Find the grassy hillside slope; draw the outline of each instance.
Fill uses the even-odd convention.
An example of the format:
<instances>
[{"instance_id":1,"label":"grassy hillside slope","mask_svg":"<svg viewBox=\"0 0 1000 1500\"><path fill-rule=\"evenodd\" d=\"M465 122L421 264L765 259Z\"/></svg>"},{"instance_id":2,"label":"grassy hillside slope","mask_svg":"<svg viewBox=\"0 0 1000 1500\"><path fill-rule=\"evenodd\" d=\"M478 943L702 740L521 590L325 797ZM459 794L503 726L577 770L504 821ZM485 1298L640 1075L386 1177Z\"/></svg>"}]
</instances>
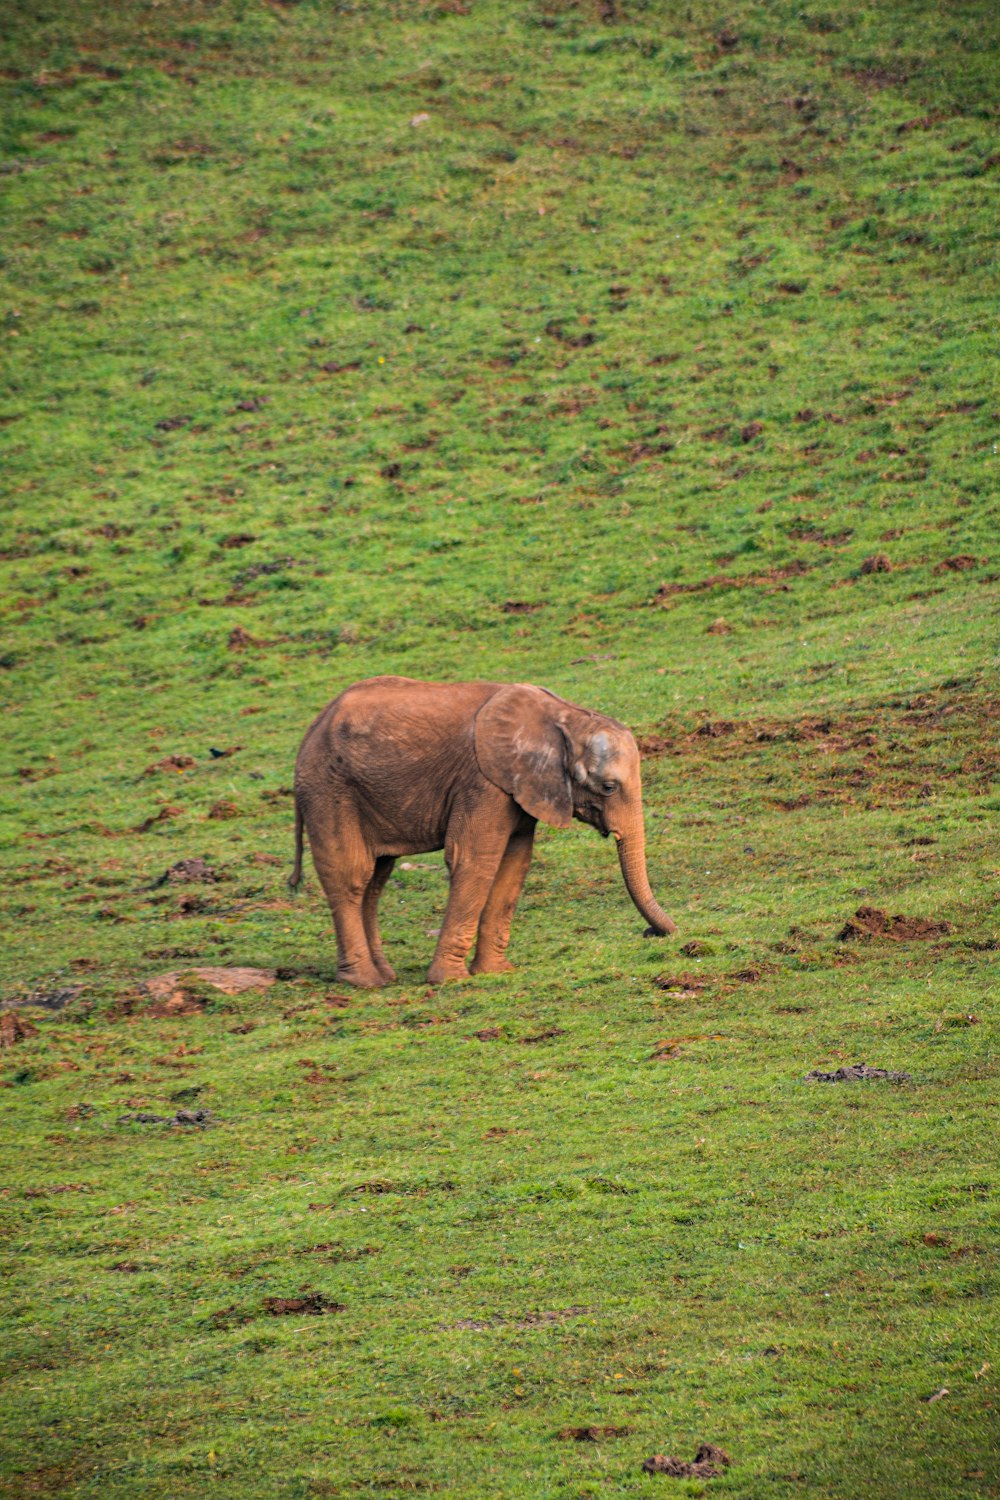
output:
<instances>
[{"instance_id":1,"label":"grassy hillside slope","mask_svg":"<svg viewBox=\"0 0 1000 1500\"><path fill-rule=\"evenodd\" d=\"M98 1497L412 1495L451 1497L978 1497L1000 1494L995 1296L998 730L995 310L997 15L987 3L670 5L654 0L97 4L8 5L0 45L3 126L2 615L0 1213L5 1268L0 1403L0 1494ZM585 828L542 833L511 943L517 974L429 991L423 981L447 889L440 854L398 867L383 902L387 947L402 983L378 994L337 989L329 919L314 878L289 898L293 753L310 716L346 683L380 672L535 681L631 723L643 742L651 883L681 933L644 943L610 851ZM150 1002L143 981L203 964L274 968L275 984L231 997L187 979L182 1014ZM705 1439L733 1460L715 1480L644 1474L651 1453L691 1458ZM806 1074L857 1062L910 1075L907 1082L812 1083ZM863 906L908 919L873 935L842 933ZM218 878L156 884L175 862L198 857ZM204 1127L122 1119L208 1109Z\"/></svg>"}]
</instances>

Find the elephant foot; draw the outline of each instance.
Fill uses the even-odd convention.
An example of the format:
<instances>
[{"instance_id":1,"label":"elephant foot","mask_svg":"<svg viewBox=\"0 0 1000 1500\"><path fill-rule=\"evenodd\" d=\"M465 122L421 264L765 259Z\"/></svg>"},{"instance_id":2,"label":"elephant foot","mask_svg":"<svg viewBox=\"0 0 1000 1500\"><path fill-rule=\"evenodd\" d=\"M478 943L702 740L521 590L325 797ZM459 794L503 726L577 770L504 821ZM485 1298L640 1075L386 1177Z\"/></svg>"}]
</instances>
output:
<instances>
[{"instance_id":1,"label":"elephant foot","mask_svg":"<svg viewBox=\"0 0 1000 1500\"><path fill-rule=\"evenodd\" d=\"M503 974L516 972L516 966L503 956L485 956L481 958L477 955L470 967L470 974Z\"/></svg>"},{"instance_id":2,"label":"elephant foot","mask_svg":"<svg viewBox=\"0 0 1000 1500\"><path fill-rule=\"evenodd\" d=\"M347 984L361 988L376 988L383 987L391 982L373 964L366 967L357 965L353 966L338 966L335 975L337 982Z\"/></svg>"},{"instance_id":3,"label":"elephant foot","mask_svg":"<svg viewBox=\"0 0 1000 1500\"><path fill-rule=\"evenodd\" d=\"M469 978L469 972L462 962L446 962L435 960L428 971L427 978L428 985L436 986L448 982L461 981Z\"/></svg>"},{"instance_id":4,"label":"elephant foot","mask_svg":"<svg viewBox=\"0 0 1000 1500\"><path fill-rule=\"evenodd\" d=\"M383 983L387 985L394 984L397 980L397 976L394 970L382 954L375 957L375 963Z\"/></svg>"}]
</instances>

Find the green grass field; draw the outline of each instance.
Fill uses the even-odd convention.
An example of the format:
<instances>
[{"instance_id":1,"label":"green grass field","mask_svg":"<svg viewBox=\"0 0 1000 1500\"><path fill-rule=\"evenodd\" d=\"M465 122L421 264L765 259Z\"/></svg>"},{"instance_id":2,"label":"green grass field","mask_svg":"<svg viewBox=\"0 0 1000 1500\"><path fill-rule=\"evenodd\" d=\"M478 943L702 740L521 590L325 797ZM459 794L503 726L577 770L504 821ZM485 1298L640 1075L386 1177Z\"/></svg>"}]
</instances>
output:
<instances>
[{"instance_id":1,"label":"green grass field","mask_svg":"<svg viewBox=\"0 0 1000 1500\"><path fill-rule=\"evenodd\" d=\"M997 9L984 2L678 4L654 0L202 1L8 3L0 30L3 220L2 840L4 923L0 1015L0 1494L108 1500L428 1494L446 1500L598 1500L614 1496L962 1500L1000 1495L997 1061L998 563L996 326ZM649 876L679 936L644 942L610 848L586 828L541 832L510 949L518 973L430 990L423 982L447 888L440 854L396 868L382 926L402 983L379 993L338 988L331 925L314 876L290 898L292 758L306 724L343 685L378 672L535 682L629 722L644 745ZM150 1002L144 981L206 964L277 969L274 985L229 996L188 980L183 1012ZM731 1456L721 1477L677 1479L642 1471L652 1453L691 1459L704 1440ZM909 1082L808 1083L807 1073L859 1062L909 1075ZM868 940L839 936L863 906L912 919ZM156 884L171 865L201 856L218 880ZM208 1109L205 1128L122 1118Z\"/></svg>"}]
</instances>

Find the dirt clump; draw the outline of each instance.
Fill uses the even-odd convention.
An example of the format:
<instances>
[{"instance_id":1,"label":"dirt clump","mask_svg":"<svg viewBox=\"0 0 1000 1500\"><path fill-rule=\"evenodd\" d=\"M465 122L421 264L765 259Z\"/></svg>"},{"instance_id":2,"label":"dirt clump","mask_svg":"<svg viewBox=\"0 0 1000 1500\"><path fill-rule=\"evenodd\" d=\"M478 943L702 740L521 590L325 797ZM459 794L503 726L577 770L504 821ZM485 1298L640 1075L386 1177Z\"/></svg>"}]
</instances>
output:
<instances>
[{"instance_id":1,"label":"dirt clump","mask_svg":"<svg viewBox=\"0 0 1000 1500\"><path fill-rule=\"evenodd\" d=\"M35 1007L56 1012L62 1011L82 994L86 987L82 985L70 985L51 991L37 990L20 997L14 997L8 1003L15 1007Z\"/></svg>"},{"instance_id":2,"label":"dirt clump","mask_svg":"<svg viewBox=\"0 0 1000 1500\"><path fill-rule=\"evenodd\" d=\"M979 566L980 562L979 558L969 554L960 554L942 560L933 568L933 573L938 576L951 572L957 572L966 571Z\"/></svg>"},{"instance_id":3,"label":"dirt clump","mask_svg":"<svg viewBox=\"0 0 1000 1500\"><path fill-rule=\"evenodd\" d=\"M153 884L152 888L157 888L169 883L196 882L218 882L222 877L200 857L179 860L164 872Z\"/></svg>"},{"instance_id":4,"label":"dirt clump","mask_svg":"<svg viewBox=\"0 0 1000 1500\"><path fill-rule=\"evenodd\" d=\"M704 579L690 583L674 582L661 584L651 600L654 605L666 606L674 598L680 595L697 593L718 589L739 589L749 587L777 587L783 591L787 588L785 580L802 575L810 570L810 564L800 559L794 559L788 563L777 566L762 573L737 575L724 573L711 575Z\"/></svg>"},{"instance_id":5,"label":"dirt clump","mask_svg":"<svg viewBox=\"0 0 1000 1500\"><path fill-rule=\"evenodd\" d=\"M0 1014L0 1049L8 1049L36 1034L39 1029L10 1009Z\"/></svg>"},{"instance_id":6,"label":"dirt clump","mask_svg":"<svg viewBox=\"0 0 1000 1500\"><path fill-rule=\"evenodd\" d=\"M860 571L862 575L870 575L876 573L888 573L892 571L892 562L885 553L878 553L865 558L861 564Z\"/></svg>"},{"instance_id":7,"label":"dirt clump","mask_svg":"<svg viewBox=\"0 0 1000 1500\"><path fill-rule=\"evenodd\" d=\"M240 626L236 626L231 631L227 641L228 650L241 652L249 648L264 646L264 642L254 637Z\"/></svg>"},{"instance_id":8,"label":"dirt clump","mask_svg":"<svg viewBox=\"0 0 1000 1500\"><path fill-rule=\"evenodd\" d=\"M869 941L875 938L884 938L894 941L904 941L933 938L951 933L954 929L950 921L908 917L901 914L890 916L884 910L866 905L859 908L838 934L839 941Z\"/></svg>"},{"instance_id":9,"label":"dirt clump","mask_svg":"<svg viewBox=\"0 0 1000 1500\"><path fill-rule=\"evenodd\" d=\"M214 1115L207 1109L192 1110L180 1109L170 1118L143 1111L125 1114L117 1119L117 1124L166 1124L174 1126L204 1128L214 1122Z\"/></svg>"},{"instance_id":10,"label":"dirt clump","mask_svg":"<svg viewBox=\"0 0 1000 1500\"><path fill-rule=\"evenodd\" d=\"M719 617L706 627L706 633L719 636L733 634L733 628L724 618Z\"/></svg>"},{"instance_id":11,"label":"dirt clump","mask_svg":"<svg viewBox=\"0 0 1000 1500\"><path fill-rule=\"evenodd\" d=\"M167 772L171 771L182 772L196 765L195 757L185 754L172 754L149 766L143 771L143 776L150 776L162 771Z\"/></svg>"},{"instance_id":12,"label":"dirt clump","mask_svg":"<svg viewBox=\"0 0 1000 1500\"><path fill-rule=\"evenodd\" d=\"M207 814L209 820L224 820L239 817L239 807L230 800L221 799L214 803Z\"/></svg>"},{"instance_id":13,"label":"dirt clump","mask_svg":"<svg viewBox=\"0 0 1000 1500\"><path fill-rule=\"evenodd\" d=\"M626 1426L614 1426L610 1425L598 1426L567 1427L558 1431L556 1437L560 1440L573 1440L579 1442L598 1442L630 1435L634 1429Z\"/></svg>"},{"instance_id":14,"label":"dirt clump","mask_svg":"<svg viewBox=\"0 0 1000 1500\"><path fill-rule=\"evenodd\" d=\"M322 1292L312 1292L296 1297L268 1297L264 1299L264 1311L271 1316L317 1316L344 1311L346 1306L326 1297Z\"/></svg>"},{"instance_id":15,"label":"dirt clump","mask_svg":"<svg viewBox=\"0 0 1000 1500\"><path fill-rule=\"evenodd\" d=\"M668 992L672 998L690 999L697 998L710 981L703 976L694 974L685 971L675 976L669 976L665 974L655 976L652 982L658 989Z\"/></svg>"},{"instance_id":16,"label":"dirt clump","mask_svg":"<svg viewBox=\"0 0 1000 1500\"><path fill-rule=\"evenodd\" d=\"M693 939L686 943L681 947L680 952L686 956L691 957L699 957L710 956L714 951L711 945L701 940Z\"/></svg>"},{"instance_id":17,"label":"dirt clump","mask_svg":"<svg viewBox=\"0 0 1000 1500\"><path fill-rule=\"evenodd\" d=\"M843 1066L832 1072L814 1070L806 1075L805 1081L832 1083L863 1081L885 1081L897 1083L912 1082L912 1075L905 1072L895 1072L873 1067L863 1063L858 1063L853 1065Z\"/></svg>"},{"instance_id":18,"label":"dirt clump","mask_svg":"<svg viewBox=\"0 0 1000 1500\"><path fill-rule=\"evenodd\" d=\"M145 833L155 826L171 819L181 816L184 811L183 807L171 805L164 805L156 813L151 815L134 827L131 831L138 833Z\"/></svg>"},{"instance_id":19,"label":"dirt clump","mask_svg":"<svg viewBox=\"0 0 1000 1500\"><path fill-rule=\"evenodd\" d=\"M701 1444L692 1462L683 1461L676 1457L657 1454L645 1460L642 1466L645 1472L679 1478L709 1479L719 1477L731 1463L730 1456L715 1444Z\"/></svg>"}]
</instances>

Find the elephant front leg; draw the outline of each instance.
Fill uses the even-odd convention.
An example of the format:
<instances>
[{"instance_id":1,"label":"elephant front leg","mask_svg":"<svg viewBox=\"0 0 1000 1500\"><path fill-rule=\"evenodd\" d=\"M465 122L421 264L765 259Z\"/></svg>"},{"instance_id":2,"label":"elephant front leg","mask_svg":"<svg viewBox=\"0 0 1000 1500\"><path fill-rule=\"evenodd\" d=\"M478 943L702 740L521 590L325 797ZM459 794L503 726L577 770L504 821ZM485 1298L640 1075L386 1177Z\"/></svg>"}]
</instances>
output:
<instances>
[{"instance_id":1,"label":"elephant front leg","mask_svg":"<svg viewBox=\"0 0 1000 1500\"><path fill-rule=\"evenodd\" d=\"M525 815L522 823L511 836L480 919L476 951L470 970L473 974L510 972L515 968L506 957L512 919L531 860L536 822Z\"/></svg>"},{"instance_id":2,"label":"elephant front leg","mask_svg":"<svg viewBox=\"0 0 1000 1500\"><path fill-rule=\"evenodd\" d=\"M481 838L471 837L464 848L446 847L446 856L451 878L450 894L434 958L427 975L430 985L467 977L466 959L475 937L478 924L493 885L506 848L507 832L505 828L498 838L494 832Z\"/></svg>"}]
</instances>

